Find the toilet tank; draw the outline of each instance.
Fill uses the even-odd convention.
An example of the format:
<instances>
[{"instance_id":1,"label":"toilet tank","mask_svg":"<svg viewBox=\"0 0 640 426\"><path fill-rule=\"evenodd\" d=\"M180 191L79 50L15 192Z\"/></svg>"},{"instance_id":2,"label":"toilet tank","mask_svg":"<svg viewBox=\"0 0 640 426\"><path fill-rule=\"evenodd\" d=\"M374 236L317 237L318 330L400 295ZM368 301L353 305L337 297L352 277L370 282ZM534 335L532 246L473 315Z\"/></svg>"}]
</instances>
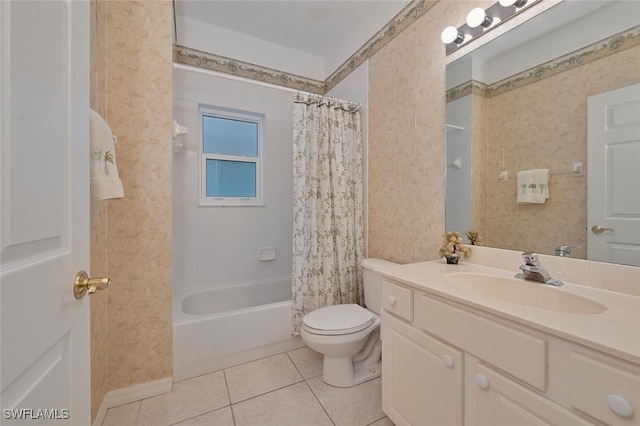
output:
<instances>
[{"instance_id":1,"label":"toilet tank","mask_svg":"<svg viewBox=\"0 0 640 426\"><path fill-rule=\"evenodd\" d=\"M363 269L363 279L365 306L372 311L380 315L382 308L382 276L377 273L378 270L397 265L399 264L396 263L380 259L368 258L362 260L361 265Z\"/></svg>"}]
</instances>

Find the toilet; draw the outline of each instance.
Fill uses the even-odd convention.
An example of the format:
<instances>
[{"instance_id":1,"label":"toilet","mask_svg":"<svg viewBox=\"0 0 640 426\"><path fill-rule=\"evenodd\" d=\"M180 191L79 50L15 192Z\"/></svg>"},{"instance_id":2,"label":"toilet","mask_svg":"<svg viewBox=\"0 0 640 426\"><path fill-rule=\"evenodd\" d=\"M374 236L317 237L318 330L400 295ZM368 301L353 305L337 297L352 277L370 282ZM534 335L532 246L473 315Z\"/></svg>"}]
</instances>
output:
<instances>
[{"instance_id":1,"label":"toilet","mask_svg":"<svg viewBox=\"0 0 640 426\"><path fill-rule=\"evenodd\" d=\"M375 271L398 264L378 259L364 259L361 264L363 271L364 296L366 309L356 304L345 304L329 306L315 310L305 315L302 320L301 337L308 347L324 355L323 368L323 382L338 387L349 387L379 376L381 372L381 349L380 332L382 301L382 277Z\"/></svg>"}]
</instances>

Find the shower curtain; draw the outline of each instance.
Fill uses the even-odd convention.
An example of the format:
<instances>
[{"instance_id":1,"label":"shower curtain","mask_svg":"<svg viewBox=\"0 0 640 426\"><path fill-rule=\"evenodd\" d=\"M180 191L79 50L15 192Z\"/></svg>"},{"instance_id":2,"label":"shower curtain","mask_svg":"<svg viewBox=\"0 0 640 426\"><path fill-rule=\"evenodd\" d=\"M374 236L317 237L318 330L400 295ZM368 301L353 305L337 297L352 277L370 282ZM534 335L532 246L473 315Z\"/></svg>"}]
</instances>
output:
<instances>
[{"instance_id":1,"label":"shower curtain","mask_svg":"<svg viewBox=\"0 0 640 426\"><path fill-rule=\"evenodd\" d=\"M348 102L321 96L297 94L294 100L294 115L293 188L294 194L292 287L293 291L292 322L292 334L299 335L303 316L307 313L325 306L348 303L364 304L362 274L358 267L364 256L363 173L362 146L359 105Z\"/></svg>"}]
</instances>

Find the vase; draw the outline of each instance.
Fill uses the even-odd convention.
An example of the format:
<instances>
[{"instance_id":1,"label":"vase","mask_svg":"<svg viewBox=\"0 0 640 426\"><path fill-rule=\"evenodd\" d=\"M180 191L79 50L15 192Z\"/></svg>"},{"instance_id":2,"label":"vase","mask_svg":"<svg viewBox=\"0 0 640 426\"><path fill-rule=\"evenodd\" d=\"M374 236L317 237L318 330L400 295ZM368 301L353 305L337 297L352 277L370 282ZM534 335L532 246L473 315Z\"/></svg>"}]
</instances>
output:
<instances>
[{"instance_id":1,"label":"vase","mask_svg":"<svg viewBox=\"0 0 640 426\"><path fill-rule=\"evenodd\" d=\"M459 258L460 257L456 254L452 254L450 255L446 255L446 258L447 264L458 264Z\"/></svg>"}]
</instances>

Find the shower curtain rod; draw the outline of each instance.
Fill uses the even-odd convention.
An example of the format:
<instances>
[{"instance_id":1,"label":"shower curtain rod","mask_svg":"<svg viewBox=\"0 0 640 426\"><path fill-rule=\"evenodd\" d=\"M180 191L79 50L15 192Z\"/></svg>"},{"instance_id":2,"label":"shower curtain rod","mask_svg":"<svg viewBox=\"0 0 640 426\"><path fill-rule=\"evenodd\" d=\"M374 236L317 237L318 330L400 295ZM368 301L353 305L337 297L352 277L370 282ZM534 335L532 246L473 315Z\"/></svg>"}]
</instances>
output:
<instances>
[{"instance_id":1,"label":"shower curtain rod","mask_svg":"<svg viewBox=\"0 0 640 426\"><path fill-rule=\"evenodd\" d=\"M202 74L209 75L230 80L238 81L254 85L261 86L284 91L294 93L297 95L312 97L323 97L331 100L335 102L344 102L354 106L354 108L359 108L362 103L333 98L326 95L321 95L314 93L308 92L298 89L294 89L276 85L269 83L252 80L241 77L219 72L174 62L172 67L175 69L185 70Z\"/></svg>"},{"instance_id":2,"label":"shower curtain rod","mask_svg":"<svg viewBox=\"0 0 640 426\"><path fill-rule=\"evenodd\" d=\"M361 104L360 102L356 102L334 98L329 96L309 93L304 94L299 90L294 100L294 103L300 103L308 105L315 103L319 105L327 104L329 107L334 106L342 109L349 112L355 112L359 111ZM346 103L347 108L343 107ZM333 106L333 103L338 104Z\"/></svg>"}]
</instances>

